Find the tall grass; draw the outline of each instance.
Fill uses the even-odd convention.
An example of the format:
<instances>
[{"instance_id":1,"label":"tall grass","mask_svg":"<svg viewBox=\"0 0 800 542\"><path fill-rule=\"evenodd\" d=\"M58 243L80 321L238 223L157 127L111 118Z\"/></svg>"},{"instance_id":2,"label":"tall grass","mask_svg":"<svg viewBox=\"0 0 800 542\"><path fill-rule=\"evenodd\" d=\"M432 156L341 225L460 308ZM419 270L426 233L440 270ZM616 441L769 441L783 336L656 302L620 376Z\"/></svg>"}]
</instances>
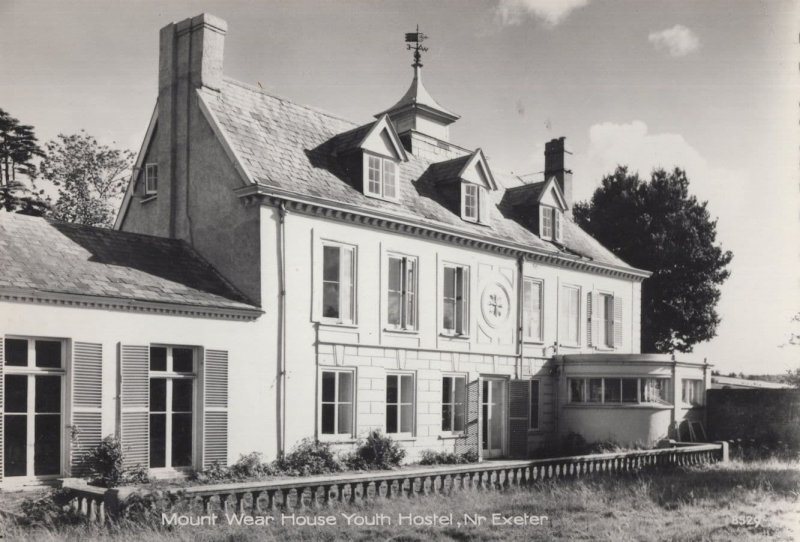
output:
<instances>
[{"instance_id":1,"label":"tall grass","mask_svg":"<svg viewBox=\"0 0 800 542\"><path fill-rule=\"evenodd\" d=\"M800 465L775 460L749 463L733 463L618 476L596 476L573 480L543 481L530 488L498 492L464 492L450 498L438 496L370 502L299 513L303 515L333 515L339 519L337 527L249 526L228 526L223 517L218 527L171 527L122 523L108 527L76 526L24 529L10 525L4 525L5 538L15 540L45 540L182 541L186 542L280 540L402 540L406 541L481 540L706 540L800 540ZM426 515L454 513L456 522L466 514L477 514L490 518L494 512L507 516L527 514L547 517L542 526L448 526L432 527L396 526L347 527L341 513L370 516L381 512L397 519L398 514ZM739 525L737 518L749 517L759 519L759 525Z\"/></svg>"}]
</instances>

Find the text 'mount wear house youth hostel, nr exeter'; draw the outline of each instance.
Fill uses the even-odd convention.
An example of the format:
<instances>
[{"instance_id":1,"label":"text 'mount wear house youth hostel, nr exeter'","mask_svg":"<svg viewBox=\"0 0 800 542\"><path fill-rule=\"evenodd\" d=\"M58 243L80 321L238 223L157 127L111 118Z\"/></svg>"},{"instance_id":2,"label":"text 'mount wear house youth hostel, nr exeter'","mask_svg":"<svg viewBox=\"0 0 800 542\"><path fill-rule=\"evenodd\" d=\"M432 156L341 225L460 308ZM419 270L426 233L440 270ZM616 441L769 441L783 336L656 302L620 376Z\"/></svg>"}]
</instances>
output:
<instances>
[{"instance_id":1,"label":"text 'mount wear house youth hostel, nr exeter'","mask_svg":"<svg viewBox=\"0 0 800 542\"><path fill-rule=\"evenodd\" d=\"M224 21L206 14L161 28L158 97L114 230L104 230L7 213L0 214L0 367L2 371L2 488L80 474L80 456L108 434L121 437L127 465L146 465L154 475L170 476L257 451L271 459L307 436L329 441L344 451L373 428L400 440L413 461L421 450L476 451L482 459L523 457L573 431L588 440L655 443L690 418L703 419L702 399L710 377L709 365L639 352L640 286L650 273L629 266L580 229L571 218L573 174L564 167L564 137L546 143L544 176L527 185L488 161L481 149L467 149L450 140L450 127L460 117L435 100L423 84L421 61L415 59L411 85L398 101L359 125L223 76Z\"/></svg>"}]
</instances>

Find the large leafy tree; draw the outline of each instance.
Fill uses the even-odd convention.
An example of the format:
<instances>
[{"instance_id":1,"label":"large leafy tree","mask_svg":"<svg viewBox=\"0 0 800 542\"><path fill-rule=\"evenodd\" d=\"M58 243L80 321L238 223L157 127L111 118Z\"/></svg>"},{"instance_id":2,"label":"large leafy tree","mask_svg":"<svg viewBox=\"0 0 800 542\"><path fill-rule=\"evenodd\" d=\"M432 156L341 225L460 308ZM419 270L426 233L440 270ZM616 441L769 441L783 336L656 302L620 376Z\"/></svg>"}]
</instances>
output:
<instances>
[{"instance_id":1,"label":"large leafy tree","mask_svg":"<svg viewBox=\"0 0 800 542\"><path fill-rule=\"evenodd\" d=\"M653 275L642 284L642 347L644 351L667 352L691 352L694 344L714 338L720 318L715 308L720 298L719 286L730 276L727 267L732 258L731 252L722 250L716 242L716 220L711 219L705 202L700 202L689 194L689 181L684 171L678 169L668 172L662 169L653 170L649 181L642 180L637 173L632 173L625 167L618 167L614 173L605 177L589 202L575 204L574 212L576 222L628 264L652 271Z\"/></svg>"},{"instance_id":2,"label":"large leafy tree","mask_svg":"<svg viewBox=\"0 0 800 542\"><path fill-rule=\"evenodd\" d=\"M42 198L42 192L37 192L33 183L37 174L37 170L34 160L43 155L39 145L32 126L25 125L5 111L0 108L0 209L10 212L21 212L27 214L40 215L47 211L47 203Z\"/></svg>"},{"instance_id":3,"label":"large leafy tree","mask_svg":"<svg viewBox=\"0 0 800 542\"><path fill-rule=\"evenodd\" d=\"M110 227L113 223L116 208L132 169L135 155L132 151L116 149L98 143L96 139L82 130L79 134L68 135L60 134L56 139L47 143L45 156L40 166L42 178L57 187L58 197L53 205L52 216L59 220L101 227Z\"/></svg>"}]
</instances>

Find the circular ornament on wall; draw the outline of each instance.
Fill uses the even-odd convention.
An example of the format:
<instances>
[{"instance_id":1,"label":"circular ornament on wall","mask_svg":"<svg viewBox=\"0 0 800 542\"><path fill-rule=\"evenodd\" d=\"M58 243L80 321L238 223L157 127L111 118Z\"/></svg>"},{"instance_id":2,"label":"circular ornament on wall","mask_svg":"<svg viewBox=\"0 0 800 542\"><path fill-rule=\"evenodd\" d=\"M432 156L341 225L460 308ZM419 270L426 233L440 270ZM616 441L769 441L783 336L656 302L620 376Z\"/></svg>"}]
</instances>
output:
<instances>
[{"instance_id":1,"label":"circular ornament on wall","mask_svg":"<svg viewBox=\"0 0 800 542\"><path fill-rule=\"evenodd\" d=\"M511 305L508 290L500 283L496 281L492 281L485 285L481 295L481 312L484 320L491 328L499 328L505 326L509 320Z\"/></svg>"}]
</instances>

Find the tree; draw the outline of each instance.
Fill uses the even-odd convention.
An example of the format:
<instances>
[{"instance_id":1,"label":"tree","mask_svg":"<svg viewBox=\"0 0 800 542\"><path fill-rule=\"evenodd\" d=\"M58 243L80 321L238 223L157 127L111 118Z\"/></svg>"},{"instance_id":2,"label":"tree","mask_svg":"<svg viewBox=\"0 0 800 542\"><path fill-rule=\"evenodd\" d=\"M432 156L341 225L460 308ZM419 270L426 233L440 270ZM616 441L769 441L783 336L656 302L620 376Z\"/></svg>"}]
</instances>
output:
<instances>
[{"instance_id":1,"label":"tree","mask_svg":"<svg viewBox=\"0 0 800 542\"><path fill-rule=\"evenodd\" d=\"M0 108L0 208L9 212L20 212L25 214L40 215L46 212L48 207L47 202L42 199L43 192L36 192L34 182L37 172L33 159L43 156L32 126L20 124L19 120L13 117L4 110ZM22 179L27 178L29 186Z\"/></svg>"},{"instance_id":2,"label":"tree","mask_svg":"<svg viewBox=\"0 0 800 542\"><path fill-rule=\"evenodd\" d=\"M792 386L796 388L800 388L800 368L797 368L793 370L787 370L786 374L782 378L783 382Z\"/></svg>"},{"instance_id":3,"label":"tree","mask_svg":"<svg viewBox=\"0 0 800 542\"><path fill-rule=\"evenodd\" d=\"M99 144L95 138L81 130L79 134L67 135L59 134L57 139L47 143L45 156L40 167L42 177L58 188L58 197L53 206L52 216L58 220L102 227L110 227L113 223L115 212L126 181L132 170L135 155L132 151L115 149Z\"/></svg>"},{"instance_id":4,"label":"tree","mask_svg":"<svg viewBox=\"0 0 800 542\"><path fill-rule=\"evenodd\" d=\"M574 215L577 223L627 263L636 267L652 271L653 275L644 281L642 288L642 347L644 351L667 352L691 352L694 344L713 338L720 320L716 307L720 297L719 287L730 275L726 268L733 256L716 245L716 220L711 220L706 204L689 195L689 181L684 171L676 169L669 173L662 169L653 170L649 183L620 165L614 173L605 177L589 202L575 204Z\"/></svg>"}]
</instances>

